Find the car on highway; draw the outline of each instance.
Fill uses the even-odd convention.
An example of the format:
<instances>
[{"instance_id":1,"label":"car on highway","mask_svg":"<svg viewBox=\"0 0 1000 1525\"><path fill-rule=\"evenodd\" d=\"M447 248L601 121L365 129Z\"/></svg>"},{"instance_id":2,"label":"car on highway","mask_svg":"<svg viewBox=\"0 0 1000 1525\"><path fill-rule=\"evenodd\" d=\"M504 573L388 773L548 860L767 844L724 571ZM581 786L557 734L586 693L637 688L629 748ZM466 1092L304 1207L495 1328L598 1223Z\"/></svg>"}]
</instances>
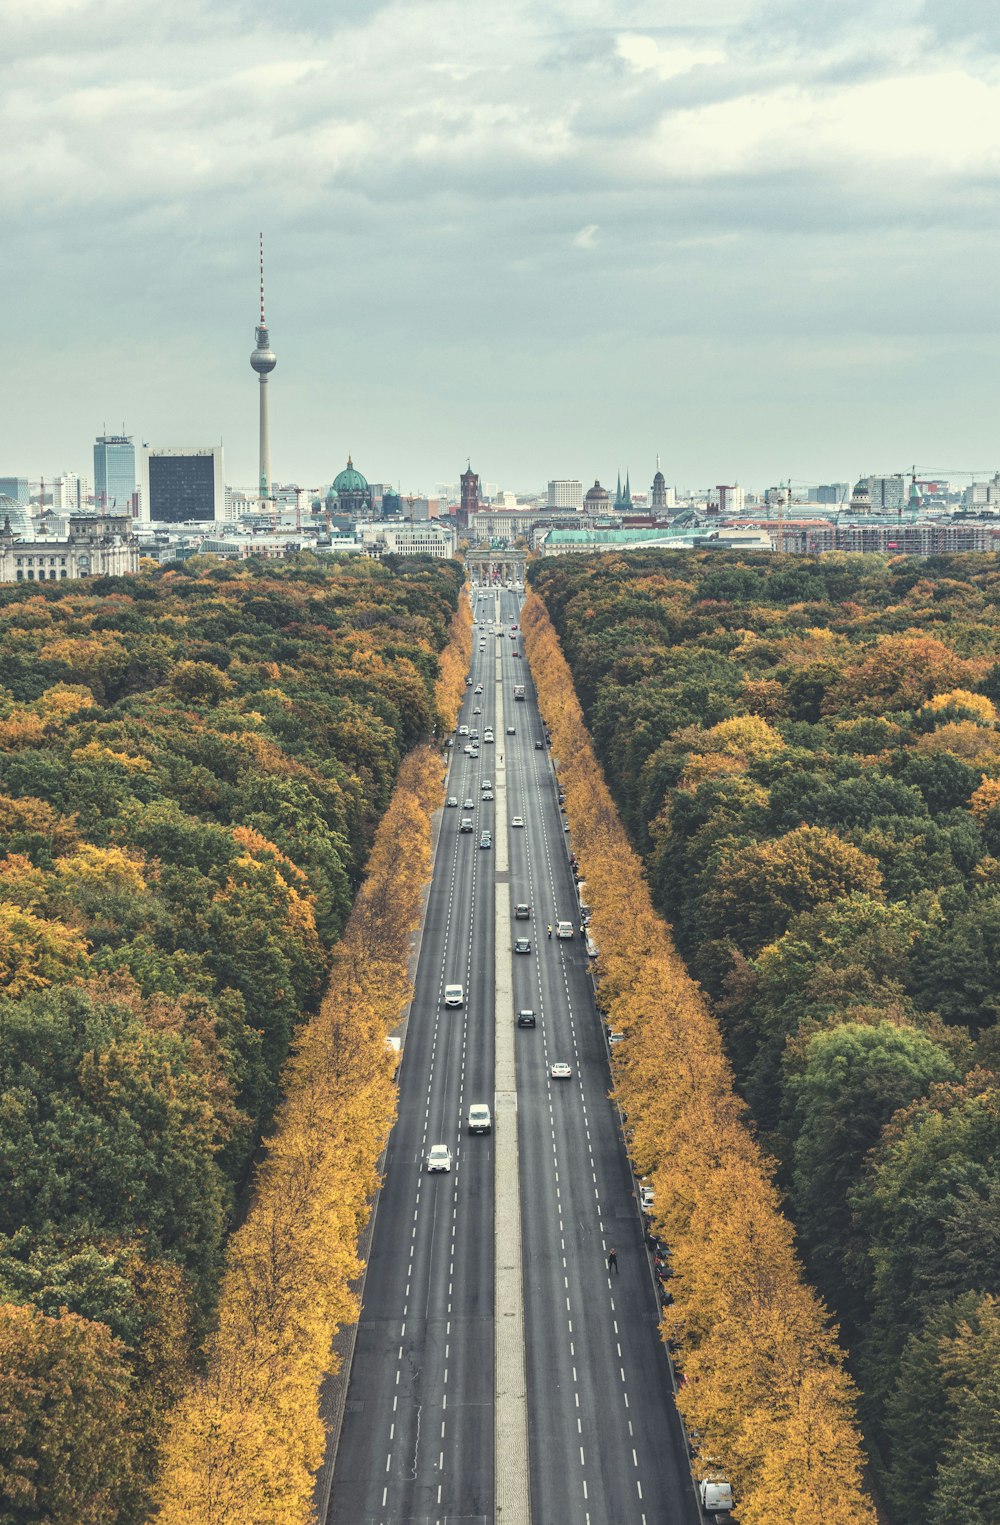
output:
<instances>
[{"instance_id":1,"label":"car on highway","mask_svg":"<svg viewBox=\"0 0 1000 1525\"><path fill-rule=\"evenodd\" d=\"M484 734L483 738L484 744L494 744L494 736L492 730L487 729Z\"/></svg>"},{"instance_id":2,"label":"car on highway","mask_svg":"<svg viewBox=\"0 0 1000 1525\"><path fill-rule=\"evenodd\" d=\"M452 1168L452 1155L449 1147L444 1144L436 1144L431 1147L426 1160L426 1168L428 1172L435 1172L439 1171L450 1172Z\"/></svg>"},{"instance_id":3,"label":"car on highway","mask_svg":"<svg viewBox=\"0 0 1000 1525\"><path fill-rule=\"evenodd\" d=\"M462 817L460 823L460 833L472 833L474 828L472 819L468 817Z\"/></svg>"},{"instance_id":4,"label":"car on highway","mask_svg":"<svg viewBox=\"0 0 1000 1525\"><path fill-rule=\"evenodd\" d=\"M457 808L458 804L457 797L451 797L451 796L446 799L446 808Z\"/></svg>"},{"instance_id":5,"label":"car on highway","mask_svg":"<svg viewBox=\"0 0 1000 1525\"><path fill-rule=\"evenodd\" d=\"M556 923L556 934L557 939L573 939L574 935L573 924L569 921L561 920Z\"/></svg>"},{"instance_id":6,"label":"car on highway","mask_svg":"<svg viewBox=\"0 0 1000 1525\"><path fill-rule=\"evenodd\" d=\"M470 1134L482 1134L491 1132L492 1124L491 1114L489 1106L484 1103L472 1103L468 1111L468 1130Z\"/></svg>"},{"instance_id":7,"label":"car on highway","mask_svg":"<svg viewBox=\"0 0 1000 1525\"><path fill-rule=\"evenodd\" d=\"M475 749L471 744L467 742L463 749L464 754L468 756L474 755Z\"/></svg>"},{"instance_id":8,"label":"car on highway","mask_svg":"<svg viewBox=\"0 0 1000 1525\"><path fill-rule=\"evenodd\" d=\"M485 791L493 789L493 784L491 780L487 779L483 779L481 782L481 789Z\"/></svg>"},{"instance_id":9,"label":"car on highway","mask_svg":"<svg viewBox=\"0 0 1000 1525\"><path fill-rule=\"evenodd\" d=\"M492 802L494 799L494 793L490 788L482 792L481 798L482 802Z\"/></svg>"},{"instance_id":10,"label":"car on highway","mask_svg":"<svg viewBox=\"0 0 1000 1525\"><path fill-rule=\"evenodd\" d=\"M518 1028L536 1028L536 1015L533 1009L523 1009L518 1012L517 1021Z\"/></svg>"},{"instance_id":11,"label":"car on highway","mask_svg":"<svg viewBox=\"0 0 1000 1525\"><path fill-rule=\"evenodd\" d=\"M517 903L515 907L515 919L529 920L531 915L530 905L526 903Z\"/></svg>"},{"instance_id":12,"label":"car on highway","mask_svg":"<svg viewBox=\"0 0 1000 1525\"><path fill-rule=\"evenodd\" d=\"M458 735L461 737L469 737L469 725L464 723L458 726Z\"/></svg>"},{"instance_id":13,"label":"car on highway","mask_svg":"<svg viewBox=\"0 0 1000 1525\"><path fill-rule=\"evenodd\" d=\"M473 711L474 715L482 715L482 706L475 706Z\"/></svg>"},{"instance_id":14,"label":"car on highway","mask_svg":"<svg viewBox=\"0 0 1000 1525\"><path fill-rule=\"evenodd\" d=\"M483 690L482 684L478 684L473 692L478 695L482 694Z\"/></svg>"},{"instance_id":15,"label":"car on highway","mask_svg":"<svg viewBox=\"0 0 1000 1525\"><path fill-rule=\"evenodd\" d=\"M550 1077L556 1079L568 1079L572 1077L572 1069L570 1065L562 1062L556 1062L551 1065L550 1070Z\"/></svg>"},{"instance_id":16,"label":"car on highway","mask_svg":"<svg viewBox=\"0 0 1000 1525\"><path fill-rule=\"evenodd\" d=\"M465 799L463 802L463 809L468 810L474 809L475 803L471 797Z\"/></svg>"},{"instance_id":17,"label":"car on highway","mask_svg":"<svg viewBox=\"0 0 1000 1525\"><path fill-rule=\"evenodd\" d=\"M444 988L444 1004L448 1007L462 1007L464 1003L464 988L462 984L458 983L446 984Z\"/></svg>"},{"instance_id":18,"label":"car on highway","mask_svg":"<svg viewBox=\"0 0 1000 1525\"><path fill-rule=\"evenodd\" d=\"M539 739L534 742L534 748L537 750L544 750L544 742Z\"/></svg>"},{"instance_id":19,"label":"car on highway","mask_svg":"<svg viewBox=\"0 0 1000 1525\"><path fill-rule=\"evenodd\" d=\"M513 657L520 659L521 655L521 650L515 649L513 653Z\"/></svg>"},{"instance_id":20,"label":"car on highway","mask_svg":"<svg viewBox=\"0 0 1000 1525\"><path fill-rule=\"evenodd\" d=\"M466 680L466 686L472 686L473 679L470 675Z\"/></svg>"},{"instance_id":21,"label":"car on highway","mask_svg":"<svg viewBox=\"0 0 1000 1525\"><path fill-rule=\"evenodd\" d=\"M491 849L492 845L491 834L490 832L484 832L481 834L480 845L479 843L480 849Z\"/></svg>"},{"instance_id":22,"label":"car on highway","mask_svg":"<svg viewBox=\"0 0 1000 1525\"><path fill-rule=\"evenodd\" d=\"M510 725L506 727L506 733L509 737L516 734L516 729L514 725Z\"/></svg>"},{"instance_id":23,"label":"car on highway","mask_svg":"<svg viewBox=\"0 0 1000 1525\"><path fill-rule=\"evenodd\" d=\"M479 740L479 731L477 727L470 727L469 734L470 740Z\"/></svg>"},{"instance_id":24,"label":"car on highway","mask_svg":"<svg viewBox=\"0 0 1000 1525\"><path fill-rule=\"evenodd\" d=\"M511 825L514 828L524 828L524 821L522 817L518 815L512 816Z\"/></svg>"},{"instance_id":25,"label":"car on highway","mask_svg":"<svg viewBox=\"0 0 1000 1525\"><path fill-rule=\"evenodd\" d=\"M531 946L530 939L524 937L520 937L515 940L513 950L514 954L529 954L531 951Z\"/></svg>"}]
</instances>

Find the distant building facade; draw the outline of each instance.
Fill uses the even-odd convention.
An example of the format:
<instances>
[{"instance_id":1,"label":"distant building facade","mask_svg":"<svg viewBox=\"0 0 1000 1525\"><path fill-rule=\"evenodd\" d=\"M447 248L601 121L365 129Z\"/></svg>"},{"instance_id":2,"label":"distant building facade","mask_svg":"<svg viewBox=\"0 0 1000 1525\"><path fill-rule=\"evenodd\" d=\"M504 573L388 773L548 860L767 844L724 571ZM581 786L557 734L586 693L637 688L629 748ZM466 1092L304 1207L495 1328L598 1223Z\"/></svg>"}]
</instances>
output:
<instances>
[{"instance_id":1,"label":"distant building facade","mask_svg":"<svg viewBox=\"0 0 1000 1525\"><path fill-rule=\"evenodd\" d=\"M978 509L991 513L1000 512L1000 473L996 473L990 481L972 481L963 494L962 502L964 507ZM2 480L0 480L0 491L4 490Z\"/></svg>"},{"instance_id":2,"label":"distant building facade","mask_svg":"<svg viewBox=\"0 0 1000 1525\"><path fill-rule=\"evenodd\" d=\"M137 507L136 492L135 450L132 436L99 436L94 443L94 484L95 506L99 512L112 511L134 513Z\"/></svg>"},{"instance_id":3,"label":"distant building facade","mask_svg":"<svg viewBox=\"0 0 1000 1525\"><path fill-rule=\"evenodd\" d=\"M900 513L907 502L907 485L903 474L883 477L870 476L867 480L871 513Z\"/></svg>"},{"instance_id":4,"label":"distant building facade","mask_svg":"<svg viewBox=\"0 0 1000 1525\"><path fill-rule=\"evenodd\" d=\"M550 508L569 509L583 509L583 494L582 483L575 479L553 479L548 482L547 491L547 504Z\"/></svg>"},{"instance_id":5,"label":"distant building facade","mask_svg":"<svg viewBox=\"0 0 1000 1525\"><path fill-rule=\"evenodd\" d=\"M846 503L850 497L850 484L846 482L834 482L836 483L823 484L809 490L808 494L809 500L820 504L831 505Z\"/></svg>"},{"instance_id":6,"label":"distant building facade","mask_svg":"<svg viewBox=\"0 0 1000 1525\"><path fill-rule=\"evenodd\" d=\"M171 523L222 521L226 518L226 502L223 475L223 452L220 446L199 448L154 448L143 446L141 452L141 481L139 518L144 522Z\"/></svg>"},{"instance_id":7,"label":"distant building facade","mask_svg":"<svg viewBox=\"0 0 1000 1525\"><path fill-rule=\"evenodd\" d=\"M130 515L73 514L70 518L67 539L58 540L35 533L30 539L16 537L9 515L0 515L0 582L10 583L73 580L91 576L117 576L138 572L139 542L133 533Z\"/></svg>"},{"instance_id":8,"label":"distant building facade","mask_svg":"<svg viewBox=\"0 0 1000 1525\"><path fill-rule=\"evenodd\" d=\"M27 506L30 502L30 494L28 478L9 477L0 477L0 498L7 497L20 506Z\"/></svg>"},{"instance_id":9,"label":"distant building facade","mask_svg":"<svg viewBox=\"0 0 1000 1525\"><path fill-rule=\"evenodd\" d=\"M454 527L446 522L425 520L415 523L390 524L385 522L358 526L358 536L367 554L376 557L387 555L412 556L428 556L437 559L449 559L456 554L456 533Z\"/></svg>"}]
</instances>

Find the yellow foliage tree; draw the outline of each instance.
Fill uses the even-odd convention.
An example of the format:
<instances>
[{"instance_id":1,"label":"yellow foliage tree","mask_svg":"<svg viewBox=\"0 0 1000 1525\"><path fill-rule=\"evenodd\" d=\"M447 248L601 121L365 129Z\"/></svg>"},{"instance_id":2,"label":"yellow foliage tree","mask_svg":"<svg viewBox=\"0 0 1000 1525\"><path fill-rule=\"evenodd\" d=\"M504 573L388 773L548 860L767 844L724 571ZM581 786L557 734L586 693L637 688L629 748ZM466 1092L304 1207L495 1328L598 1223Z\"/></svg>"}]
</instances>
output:
<instances>
[{"instance_id":1,"label":"yellow foliage tree","mask_svg":"<svg viewBox=\"0 0 1000 1525\"><path fill-rule=\"evenodd\" d=\"M1000 780L995 779L984 776L982 783L972 794L969 806L970 812L977 821L983 823L994 809L1000 806Z\"/></svg>"},{"instance_id":2,"label":"yellow foliage tree","mask_svg":"<svg viewBox=\"0 0 1000 1525\"><path fill-rule=\"evenodd\" d=\"M656 1187L656 1224L672 1249L674 1303L664 1320L664 1333L679 1343L685 1378L678 1400L683 1413L731 1475L740 1499L736 1518L754 1525L794 1520L799 1525L833 1519L840 1525L873 1525L875 1515L861 1488L862 1451L854 1413L855 1395L825 1311L804 1280L773 1181L773 1168L751 1136L715 1023L675 949L667 926L653 909L641 863L628 842L590 743L565 659L541 601L531 593L522 612L525 643L542 708L552 732L576 851L587 885L599 958L601 1004L626 1040L614 1049L615 1094L628 1113L634 1164ZM778 869L808 868L816 893L859 878L871 892L879 892L874 864L837 839L822 833L789 841ZM739 746L739 729L724 744Z\"/></svg>"},{"instance_id":3,"label":"yellow foliage tree","mask_svg":"<svg viewBox=\"0 0 1000 1525\"><path fill-rule=\"evenodd\" d=\"M0 996L14 999L57 982L70 980L84 968L89 958L87 941L75 931L58 921L45 919L13 903L0 901Z\"/></svg>"},{"instance_id":4,"label":"yellow foliage tree","mask_svg":"<svg viewBox=\"0 0 1000 1525\"><path fill-rule=\"evenodd\" d=\"M472 614L466 586L460 594L458 607L452 621L449 639L439 659L439 671L435 693L437 706L444 729L451 731L457 723L459 711L464 697L472 647Z\"/></svg>"}]
</instances>

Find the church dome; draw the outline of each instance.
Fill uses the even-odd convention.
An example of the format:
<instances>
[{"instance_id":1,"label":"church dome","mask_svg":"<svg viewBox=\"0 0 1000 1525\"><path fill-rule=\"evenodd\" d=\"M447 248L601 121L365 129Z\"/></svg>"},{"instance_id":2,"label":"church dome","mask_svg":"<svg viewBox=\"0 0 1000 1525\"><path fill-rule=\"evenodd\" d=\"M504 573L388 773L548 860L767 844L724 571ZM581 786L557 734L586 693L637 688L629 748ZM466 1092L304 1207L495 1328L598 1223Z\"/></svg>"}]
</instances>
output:
<instances>
[{"instance_id":1,"label":"church dome","mask_svg":"<svg viewBox=\"0 0 1000 1525\"><path fill-rule=\"evenodd\" d=\"M332 484L332 490L339 495L344 494L366 494L369 489L369 484L362 474L355 469L351 457L349 456L346 468L336 475Z\"/></svg>"},{"instance_id":2,"label":"church dome","mask_svg":"<svg viewBox=\"0 0 1000 1525\"><path fill-rule=\"evenodd\" d=\"M596 480L593 487L589 489L585 495L585 501L590 503L597 502L607 503L610 499L610 494L608 490L602 487L598 479Z\"/></svg>"},{"instance_id":3,"label":"church dome","mask_svg":"<svg viewBox=\"0 0 1000 1525\"><path fill-rule=\"evenodd\" d=\"M653 480L653 484L658 487L665 485L665 477L661 470L658 469L655 474Z\"/></svg>"}]
</instances>

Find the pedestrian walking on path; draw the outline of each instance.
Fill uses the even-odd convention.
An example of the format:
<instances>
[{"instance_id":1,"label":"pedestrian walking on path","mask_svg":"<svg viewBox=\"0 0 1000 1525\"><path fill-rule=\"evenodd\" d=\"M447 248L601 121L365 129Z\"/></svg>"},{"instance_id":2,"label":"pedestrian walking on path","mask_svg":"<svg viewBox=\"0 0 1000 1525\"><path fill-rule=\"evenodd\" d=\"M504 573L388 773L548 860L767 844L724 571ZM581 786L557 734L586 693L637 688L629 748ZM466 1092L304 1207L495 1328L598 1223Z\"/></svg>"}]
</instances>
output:
<instances>
[{"instance_id":1,"label":"pedestrian walking on path","mask_svg":"<svg viewBox=\"0 0 1000 1525\"><path fill-rule=\"evenodd\" d=\"M617 1252L615 1248L611 1248L608 1255L608 1267L609 1273L613 1267L616 1274L618 1274L618 1265Z\"/></svg>"}]
</instances>

